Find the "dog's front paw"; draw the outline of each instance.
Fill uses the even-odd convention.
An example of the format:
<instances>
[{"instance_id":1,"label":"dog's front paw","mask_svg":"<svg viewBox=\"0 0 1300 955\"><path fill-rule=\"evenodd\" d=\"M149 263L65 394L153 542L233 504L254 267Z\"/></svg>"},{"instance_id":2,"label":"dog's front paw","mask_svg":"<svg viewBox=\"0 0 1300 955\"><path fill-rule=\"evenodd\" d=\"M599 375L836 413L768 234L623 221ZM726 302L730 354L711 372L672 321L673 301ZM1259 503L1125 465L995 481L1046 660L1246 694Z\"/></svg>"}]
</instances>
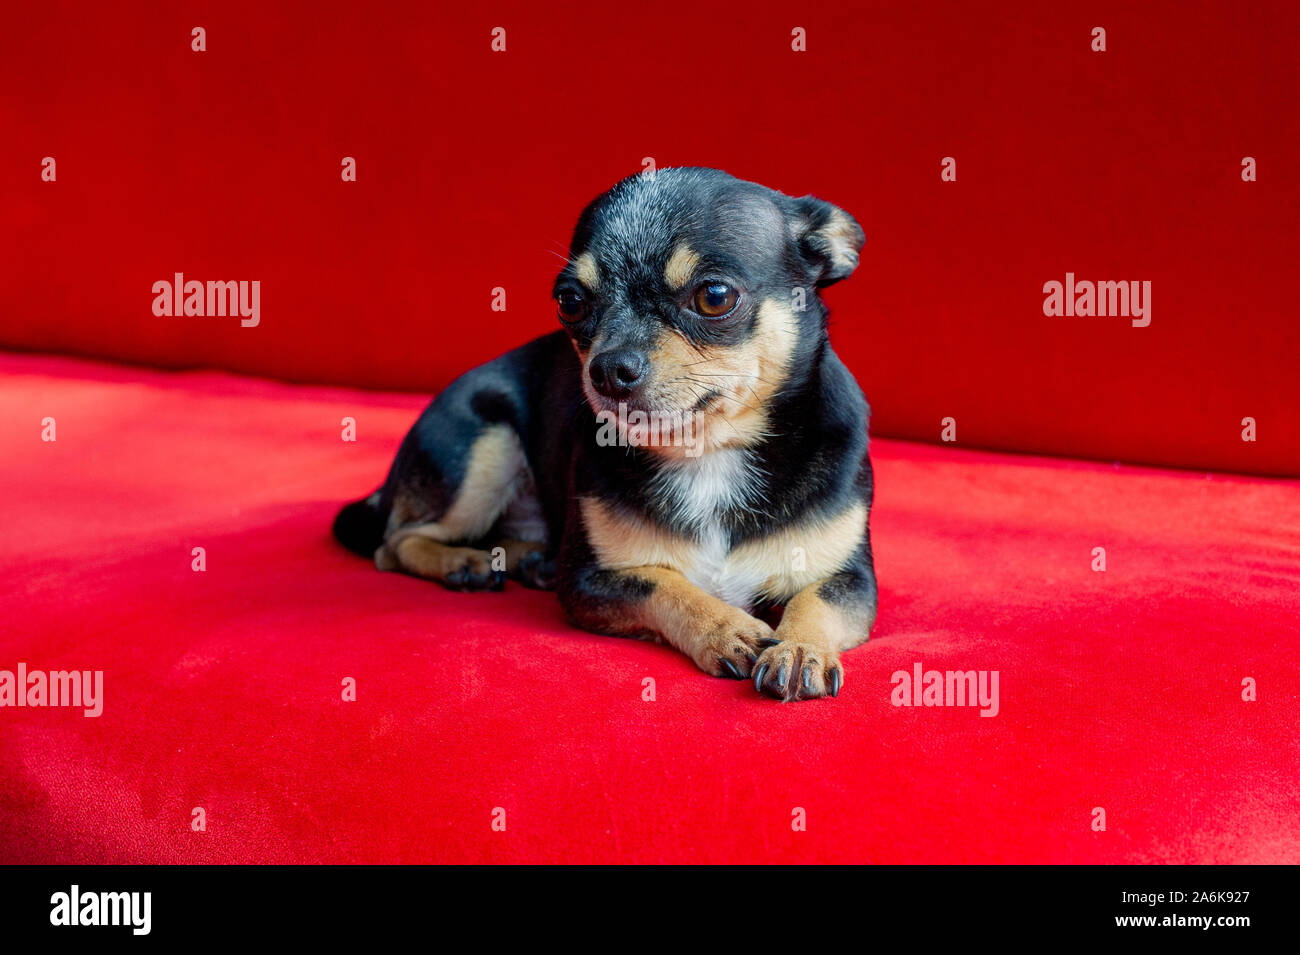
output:
<instances>
[{"instance_id":1,"label":"dog's front paw","mask_svg":"<svg viewBox=\"0 0 1300 955\"><path fill-rule=\"evenodd\" d=\"M442 557L439 580L449 589L468 592L499 591L503 589L506 576L504 572L492 569L492 554L480 550L456 547L446 548Z\"/></svg>"},{"instance_id":2,"label":"dog's front paw","mask_svg":"<svg viewBox=\"0 0 1300 955\"><path fill-rule=\"evenodd\" d=\"M735 614L723 617L706 626L697 651L692 657L701 670L712 675L744 680L751 674L753 665L765 647L772 645L776 640L772 629L765 623L737 609Z\"/></svg>"},{"instance_id":3,"label":"dog's front paw","mask_svg":"<svg viewBox=\"0 0 1300 955\"><path fill-rule=\"evenodd\" d=\"M755 689L786 701L814 699L828 695L837 696L843 684L844 673L837 651L828 649L820 643L806 642L793 638L786 638L764 650L756 662L753 671Z\"/></svg>"},{"instance_id":4,"label":"dog's front paw","mask_svg":"<svg viewBox=\"0 0 1300 955\"><path fill-rule=\"evenodd\" d=\"M520 581L530 588L546 590L554 590L556 585L556 567L555 562L547 557L543 550L530 550L519 559L516 569L516 573Z\"/></svg>"}]
</instances>

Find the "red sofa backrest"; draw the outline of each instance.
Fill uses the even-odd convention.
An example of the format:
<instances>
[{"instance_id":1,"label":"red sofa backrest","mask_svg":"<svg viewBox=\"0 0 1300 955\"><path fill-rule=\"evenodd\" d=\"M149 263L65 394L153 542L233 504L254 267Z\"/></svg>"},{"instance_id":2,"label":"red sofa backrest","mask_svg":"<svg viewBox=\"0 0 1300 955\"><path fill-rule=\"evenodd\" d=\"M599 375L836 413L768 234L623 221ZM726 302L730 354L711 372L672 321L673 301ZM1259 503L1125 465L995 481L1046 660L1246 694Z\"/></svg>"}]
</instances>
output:
<instances>
[{"instance_id":1,"label":"red sofa backrest","mask_svg":"<svg viewBox=\"0 0 1300 955\"><path fill-rule=\"evenodd\" d=\"M556 325L548 293L578 211L596 194L652 157L658 165L713 165L793 194L811 192L851 210L869 236L859 273L831 291L834 342L869 394L876 433L939 441L945 418L954 419L956 444L1260 473L1300 472L1297 402L1296 239L1295 4L1007 6L883 4L873 10L701 0L685 5L380 5L160 4L142 13L51 2L14 9L0 46L0 182L0 346L73 352L174 367L206 365L300 380L432 391L464 369ZM191 279L260 281L260 325L242 328L239 319L155 316L153 285L179 272ZM1046 283L1075 280L1151 282L1150 325L1137 328L1128 317L1045 316ZM344 157L356 159L356 182L342 181ZM192 50L192 28L204 28L205 51ZM506 311L492 310L495 288L506 289ZM942 179L944 157L955 159L956 181ZM42 181L43 159L55 159L55 181ZM492 50L495 27L505 28L505 51ZM1244 158L1255 159L1256 181L1243 180Z\"/></svg>"}]
</instances>

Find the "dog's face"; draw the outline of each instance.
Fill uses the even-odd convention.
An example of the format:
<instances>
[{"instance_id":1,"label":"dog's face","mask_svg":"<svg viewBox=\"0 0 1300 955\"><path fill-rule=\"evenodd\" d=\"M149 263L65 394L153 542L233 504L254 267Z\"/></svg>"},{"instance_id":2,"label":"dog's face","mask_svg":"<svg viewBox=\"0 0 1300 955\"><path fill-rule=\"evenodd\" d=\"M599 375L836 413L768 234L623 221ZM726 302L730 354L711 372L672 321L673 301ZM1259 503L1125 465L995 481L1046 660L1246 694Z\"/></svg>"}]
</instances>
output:
<instances>
[{"instance_id":1,"label":"dog's face","mask_svg":"<svg viewBox=\"0 0 1300 955\"><path fill-rule=\"evenodd\" d=\"M865 237L855 220L841 209L813 197L794 198L715 170L671 168L622 181L586 208L574 233L571 258L553 287L558 313L582 362L585 394L595 412L638 411L655 423L652 440L639 442L666 449L681 447L681 421L702 449L748 444L765 434L766 407L805 356L821 345L826 313L817 290L853 272Z\"/></svg>"}]
</instances>

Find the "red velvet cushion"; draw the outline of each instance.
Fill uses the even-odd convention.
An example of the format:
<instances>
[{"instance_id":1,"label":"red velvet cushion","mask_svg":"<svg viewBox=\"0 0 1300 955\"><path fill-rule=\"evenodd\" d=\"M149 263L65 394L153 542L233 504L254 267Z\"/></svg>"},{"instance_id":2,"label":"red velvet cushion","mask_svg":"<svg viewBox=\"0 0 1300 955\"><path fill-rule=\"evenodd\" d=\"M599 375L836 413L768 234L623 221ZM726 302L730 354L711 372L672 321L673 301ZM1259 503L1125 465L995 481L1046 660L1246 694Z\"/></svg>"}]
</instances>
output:
<instances>
[{"instance_id":1,"label":"red velvet cushion","mask_svg":"<svg viewBox=\"0 0 1300 955\"><path fill-rule=\"evenodd\" d=\"M833 292L836 343L873 401L877 433L937 442L944 417L955 418L959 444L1269 474L1300 474L1295 381L1300 335L1295 317L1296 191L1295 49L1300 7L1291 2L1186 4L980 4L804 5L781 2L604 3L598 8L506 0L489 5L222 2L117 7L52 0L11 9L0 45L0 179L4 184L0 266L0 345L70 351L155 364L216 366L302 380L431 391L466 368L555 325L548 293L579 211L590 198L652 157L660 165L714 165L794 194L813 192L852 211L869 236L859 273ZM234 318L156 318L151 286L180 272L190 279L261 281L261 325L242 329ZM1070 273L1083 280L1152 282L1151 326L1135 329L1126 318L1045 317L1043 286ZM1258 161L1258 181L1242 182L1242 157ZM43 157L57 160L57 182L40 181ZM506 28L506 52L491 52L492 27ZM357 182L341 181L342 158L356 158ZM193 27L206 28L206 53L190 50ZM957 181L940 181L942 158L956 159ZM793 28L806 29L807 52L791 51ZM1258 441L1241 441L1244 417L1256 419ZM1095 26L1107 29L1107 51L1092 52ZM496 287L506 289L506 312L491 310Z\"/></svg>"},{"instance_id":2,"label":"red velvet cushion","mask_svg":"<svg viewBox=\"0 0 1300 955\"><path fill-rule=\"evenodd\" d=\"M67 709L0 709L0 861L120 862L405 861L1300 862L1300 733L1295 675L1300 664L1300 483L1075 463L875 441L879 502L872 518L882 599L875 639L846 657L847 683L839 699L784 705L757 696L749 684L706 677L670 648L585 634L566 625L553 595L509 587L505 594L458 595L413 578L378 572L328 539L335 507L378 482L421 398L280 385L215 373L172 375L63 360L0 357L0 495L8 504L0 531L0 669L102 669L105 705L98 719ZM891 706L892 675L920 663L926 669L999 671L999 711ZM358 442L340 440L342 418L356 418ZM206 548L206 572L191 571L193 547ZM207 831L191 831L193 808L206 810ZM1106 572L1092 571L1094 547L1106 548ZM40 440L45 417L55 418L56 442ZM1258 700L1242 701L1243 679L1256 681ZM356 702L340 698L347 677L357 680ZM794 809L806 811L807 831L791 830ZM494 807L505 809L505 832L491 829ZM1106 831L1093 831L1094 808L1105 809ZM655 680L656 701L642 701L644 679Z\"/></svg>"}]
</instances>

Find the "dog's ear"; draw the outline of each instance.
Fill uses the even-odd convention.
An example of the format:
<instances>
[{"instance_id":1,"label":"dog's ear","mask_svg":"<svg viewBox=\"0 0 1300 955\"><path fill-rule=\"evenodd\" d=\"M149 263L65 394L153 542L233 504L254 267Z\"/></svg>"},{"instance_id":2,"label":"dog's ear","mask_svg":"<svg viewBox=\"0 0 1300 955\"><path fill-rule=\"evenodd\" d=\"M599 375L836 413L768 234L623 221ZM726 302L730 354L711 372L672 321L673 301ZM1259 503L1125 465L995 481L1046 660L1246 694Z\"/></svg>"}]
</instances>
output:
<instances>
[{"instance_id":1,"label":"dog's ear","mask_svg":"<svg viewBox=\"0 0 1300 955\"><path fill-rule=\"evenodd\" d=\"M855 219L839 207L811 196L792 199L792 226L799 253L813 269L815 285L821 287L848 277L858 266L860 252L865 242L865 234Z\"/></svg>"}]
</instances>

